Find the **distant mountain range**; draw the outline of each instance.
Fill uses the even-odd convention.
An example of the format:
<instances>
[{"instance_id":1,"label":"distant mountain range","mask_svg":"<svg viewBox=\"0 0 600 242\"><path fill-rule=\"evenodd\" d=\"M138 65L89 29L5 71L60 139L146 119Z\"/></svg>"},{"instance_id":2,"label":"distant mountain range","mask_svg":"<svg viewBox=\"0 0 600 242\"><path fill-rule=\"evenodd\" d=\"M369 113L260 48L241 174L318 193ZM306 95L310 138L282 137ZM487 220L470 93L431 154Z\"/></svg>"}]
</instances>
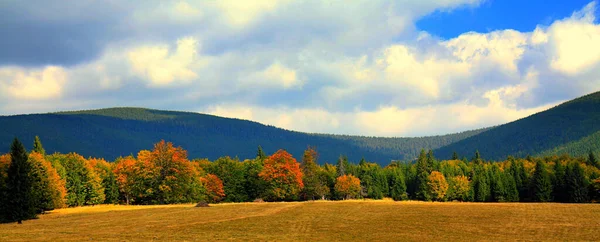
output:
<instances>
[{"instance_id":1,"label":"distant mountain range","mask_svg":"<svg viewBox=\"0 0 600 242\"><path fill-rule=\"evenodd\" d=\"M449 159L454 151L461 156L471 157L475 150L479 150L483 158L500 160L509 155L517 156L568 153L574 155L586 154L591 149L595 151L600 150L600 92L570 101L548 110L510 123L494 127L447 135L413 138L392 138L315 134L291 131L251 121L187 112L164 111L140 108L111 108L94 110L7 116L0 116L0 147L6 147L7 152L13 138L17 137L31 148L34 136L39 135L47 152L76 152L84 156L102 157L112 161L120 156L135 155L139 150L152 148L153 144L163 139L187 150L190 158L207 158L212 160L222 156L238 157L242 159L254 158L259 144L268 154L284 148L299 159L308 145L318 148L320 162L334 163L340 155L345 155L353 162L362 158L385 165L392 160L413 160L421 149L433 149L437 158Z\"/></svg>"}]
</instances>

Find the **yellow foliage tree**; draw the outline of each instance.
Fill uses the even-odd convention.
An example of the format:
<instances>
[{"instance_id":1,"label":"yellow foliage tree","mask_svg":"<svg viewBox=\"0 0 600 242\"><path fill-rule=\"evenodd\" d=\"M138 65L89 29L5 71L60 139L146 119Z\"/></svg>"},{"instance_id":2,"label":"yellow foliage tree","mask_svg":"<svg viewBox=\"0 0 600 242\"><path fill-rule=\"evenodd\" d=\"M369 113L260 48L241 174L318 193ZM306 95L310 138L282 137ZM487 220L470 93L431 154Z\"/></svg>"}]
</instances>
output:
<instances>
[{"instance_id":1,"label":"yellow foliage tree","mask_svg":"<svg viewBox=\"0 0 600 242\"><path fill-rule=\"evenodd\" d=\"M358 197L361 191L360 180L352 175L344 175L337 178L334 189L341 196L345 199L350 199Z\"/></svg>"},{"instance_id":2,"label":"yellow foliage tree","mask_svg":"<svg viewBox=\"0 0 600 242\"><path fill-rule=\"evenodd\" d=\"M444 176L441 172L435 171L433 171L428 177L428 181L427 186L428 184L429 191L428 191L431 196L432 199L438 201L444 201L448 188L448 184Z\"/></svg>"}]
</instances>

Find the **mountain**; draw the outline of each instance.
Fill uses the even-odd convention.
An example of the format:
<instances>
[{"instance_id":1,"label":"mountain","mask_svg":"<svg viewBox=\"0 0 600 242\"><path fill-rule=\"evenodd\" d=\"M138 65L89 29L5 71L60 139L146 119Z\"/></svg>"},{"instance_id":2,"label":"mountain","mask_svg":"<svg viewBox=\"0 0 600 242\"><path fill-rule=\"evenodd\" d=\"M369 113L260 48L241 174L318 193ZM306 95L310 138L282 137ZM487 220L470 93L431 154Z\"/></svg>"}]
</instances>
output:
<instances>
[{"instance_id":1,"label":"mountain","mask_svg":"<svg viewBox=\"0 0 600 242\"><path fill-rule=\"evenodd\" d=\"M207 158L213 160L222 156L238 157L242 159L255 157L259 144L268 154L284 148L299 160L307 146L315 146L320 154L320 162L335 163L340 155L347 155L350 161L357 161L362 158L385 165L392 160L413 160L422 149L433 149L435 156L441 159L449 159L454 151L461 156L471 157L475 150L479 150L484 159L503 160L506 156L547 155L567 153L574 155L585 155L591 150L600 152L600 91L562 104L550 109L510 123L490 128L438 136L410 138L389 138L305 133L287 130L250 121L189 112L164 111L140 108L112 108L93 110L7 116L0 116L0 147L5 147L7 152L13 138L18 137L31 148L34 135L40 136L47 152L76 152L85 156L100 157L113 160L120 156L135 155L139 150L152 148L153 144L163 139L187 150L190 158Z\"/></svg>"},{"instance_id":2,"label":"mountain","mask_svg":"<svg viewBox=\"0 0 600 242\"><path fill-rule=\"evenodd\" d=\"M413 138L387 138L335 135L313 134L291 131L245 120L226 118L196 113L153 110L141 108L108 108L108 109L8 116L0 116L0 147L5 147L7 152L12 138L17 137L31 148L34 136L40 136L47 153L59 152L63 153L76 152L84 156L102 157L108 160L113 160L120 156L134 155L142 149L151 149L153 144L163 139L187 150L190 158L207 158L213 160L222 156L236 156L242 159L255 157L257 146L261 145L266 153L272 153L279 149L286 149L299 160L307 146L315 146L320 154L320 162L335 163L341 154L348 156L349 160L356 161L362 158L385 165L392 160L406 160L415 158L421 149L435 149L461 140L485 131L484 129L440 136Z\"/></svg>"},{"instance_id":3,"label":"mountain","mask_svg":"<svg viewBox=\"0 0 600 242\"><path fill-rule=\"evenodd\" d=\"M549 155L567 153L573 155L586 155L590 150L597 152L600 147L600 113L600 91L567 102L550 109L513 122L498 126L462 140L437 149L433 153L439 158L449 158L454 151L462 155L471 156L475 150L479 150L483 158L498 160L503 159L510 155L522 157L528 155Z\"/></svg>"}]
</instances>

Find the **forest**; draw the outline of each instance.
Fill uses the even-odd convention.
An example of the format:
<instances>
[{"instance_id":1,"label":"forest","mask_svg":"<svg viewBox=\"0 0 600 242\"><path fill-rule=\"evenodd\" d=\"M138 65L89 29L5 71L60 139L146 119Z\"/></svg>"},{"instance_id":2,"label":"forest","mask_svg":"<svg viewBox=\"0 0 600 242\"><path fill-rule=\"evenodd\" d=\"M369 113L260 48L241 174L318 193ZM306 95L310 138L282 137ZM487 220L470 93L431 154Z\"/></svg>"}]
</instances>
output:
<instances>
[{"instance_id":1,"label":"forest","mask_svg":"<svg viewBox=\"0 0 600 242\"><path fill-rule=\"evenodd\" d=\"M46 154L40 139L36 135L31 152L27 152L23 144L16 137L12 142L9 153L0 156L0 222L20 222L24 220L36 218L38 214L58 208L105 204L135 204L140 205L209 202L300 201L321 199L332 200L357 199L381 199L388 197L398 201L402 200L480 202L557 202L576 203L595 202L600 199L600 163L593 152L581 157L572 157L568 155L518 158L509 157L502 161L485 161L476 150L471 160L461 159L455 152L451 160L437 160L431 151L422 150L415 162L404 162L394 161L383 167L376 163L362 159L355 164L342 155L336 163L319 165L317 147L307 147L299 161L283 148L268 156L259 145L255 158L241 161L236 158L222 157L212 161L205 159L188 159L186 150L164 140L154 144L152 150L141 150L134 156L120 157L111 162L98 158L86 158L76 153L60 154Z\"/></svg>"}]
</instances>

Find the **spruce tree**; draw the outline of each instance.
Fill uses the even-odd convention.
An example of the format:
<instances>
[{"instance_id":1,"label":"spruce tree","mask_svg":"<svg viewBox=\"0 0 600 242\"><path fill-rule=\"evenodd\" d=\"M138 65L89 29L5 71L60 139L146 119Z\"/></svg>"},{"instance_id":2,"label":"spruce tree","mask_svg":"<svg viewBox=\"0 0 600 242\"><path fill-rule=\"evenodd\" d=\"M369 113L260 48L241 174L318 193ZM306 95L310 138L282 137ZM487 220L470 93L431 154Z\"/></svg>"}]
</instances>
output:
<instances>
[{"instance_id":1,"label":"spruce tree","mask_svg":"<svg viewBox=\"0 0 600 242\"><path fill-rule=\"evenodd\" d=\"M429 201L430 199L429 189L428 182L428 178L432 170L428 161L428 155L426 154L424 149L422 149L418 158L416 166L416 189L415 193L418 200Z\"/></svg>"},{"instance_id":2,"label":"spruce tree","mask_svg":"<svg viewBox=\"0 0 600 242\"><path fill-rule=\"evenodd\" d=\"M45 151L43 147L39 137L37 136L35 136L33 147L33 151L42 154L44 156L46 155Z\"/></svg>"},{"instance_id":3,"label":"spruce tree","mask_svg":"<svg viewBox=\"0 0 600 242\"><path fill-rule=\"evenodd\" d=\"M11 146L11 163L8 169L7 176L7 198L5 209L5 213L9 221L15 221L21 224L23 220L31 219L37 217L35 209L35 205L33 199L32 182L30 176L32 168L28 160L27 153L22 143L16 138L15 138Z\"/></svg>"},{"instance_id":4,"label":"spruce tree","mask_svg":"<svg viewBox=\"0 0 600 242\"><path fill-rule=\"evenodd\" d=\"M455 152L453 152L452 159L453 160L459 160L459 157L457 153Z\"/></svg>"},{"instance_id":5,"label":"spruce tree","mask_svg":"<svg viewBox=\"0 0 600 242\"><path fill-rule=\"evenodd\" d=\"M595 155L591 149L589 152L588 159L588 163L589 165L600 169L600 165Z\"/></svg>"},{"instance_id":6,"label":"spruce tree","mask_svg":"<svg viewBox=\"0 0 600 242\"><path fill-rule=\"evenodd\" d=\"M261 160L263 160L267 158L266 154L264 152L261 146L259 144L257 152L257 158Z\"/></svg>"},{"instance_id":7,"label":"spruce tree","mask_svg":"<svg viewBox=\"0 0 600 242\"><path fill-rule=\"evenodd\" d=\"M556 160L554 167L553 186L553 196L555 201L560 202L566 202L568 197L566 193L566 183L565 178L566 172L565 167L560 160Z\"/></svg>"},{"instance_id":8,"label":"spruce tree","mask_svg":"<svg viewBox=\"0 0 600 242\"><path fill-rule=\"evenodd\" d=\"M532 180L532 192L533 200L539 202L546 202L551 201L552 197L552 182L549 174L547 170L544 162L539 159L536 163L535 171Z\"/></svg>"},{"instance_id":9,"label":"spruce tree","mask_svg":"<svg viewBox=\"0 0 600 242\"><path fill-rule=\"evenodd\" d=\"M337 173L337 177L340 177L345 175L346 173L344 161L344 157L342 156L340 156L337 163L336 167Z\"/></svg>"},{"instance_id":10,"label":"spruce tree","mask_svg":"<svg viewBox=\"0 0 600 242\"><path fill-rule=\"evenodd\" d=\"M566 187L569 200L567 201L576 203L587 202L588 200L588 182L585 176L584 171L580 164L576 162L572 162L567 169L566 176Z\"/></svg>"}]
</instances>

